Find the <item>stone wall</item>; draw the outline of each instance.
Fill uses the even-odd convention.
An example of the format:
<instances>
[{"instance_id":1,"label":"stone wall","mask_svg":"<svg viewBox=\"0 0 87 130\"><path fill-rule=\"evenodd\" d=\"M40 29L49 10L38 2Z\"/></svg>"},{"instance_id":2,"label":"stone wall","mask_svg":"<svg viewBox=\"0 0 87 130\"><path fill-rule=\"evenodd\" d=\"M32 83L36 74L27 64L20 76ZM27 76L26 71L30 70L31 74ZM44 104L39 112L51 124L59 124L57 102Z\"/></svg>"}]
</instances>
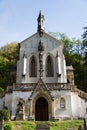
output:
<instances>
[{"instance_id":1,"label":"stone wall","mask_svg":"<svg viewBox=\"0 0 87 130\"><path fill-rule=\"evenodd\" d=\"M71 92L71 96L72 110L72 117L75 118L83 118L86 112L87 104L86 100L83 99L79 97L77 92Z\"/></svg>"},{"instance_id":2,"label":"stone wall","mask_svg":"<svg viewBox=\"0 0 87 130\"><path fill-rule=\"evenodd\" d=\"M5 96L5 102L4 106L9 110L10 114L12 113L12 93L6 93Z\"/></svg>"},{"instance_id":3,"label":"stone wall","mask_svg":"<svg viewBox=\"0 0 87 130\"><path fill-rule=\"evenodd\" d=\"M15 115L16 115L17 105L20 98L24 100L25 102L25 118L28 118L29 114L29 100L31 93L32 92L24 91L14 91L12 95L12 115L11 119L14 119Z\"/></svg>"},{"instance_id":4,"label":"stone wall","mask_svg":"<svg viewBox=\"0 0 87 130\"><path fill-rule=\"evenodd\" d=\"M61 90L63 91L52 91L52 94L55 98L55 109L54 107L55 111L55 118L58 119L62 118L66 118L70 119L72 114L71 107L71 94L70 90L65 90L67 91ZM65 107L63 108L60 107L60 99L63 98L65 99Z\"/></svg>"},{"instance_id":5,"label":"stone wall","mask_svg":"<svg viewBox=\"0 0 87 130\"><path fill-rule=\"evenodd\" d=\"M62 119L66 118L70 119L71 118L83 118L86 112L87 104L86 100L81 98L78 96L78 92L72 92L69 90L60 90L62 91L56 90L51 90L51 94L53 98L54 96L54 118L57 119L64 118ZM1 98L0 99L0 109L4 108L3 107L3 104L7 107L9 111L12 114L12 118L10 119L14 119L16 113L17 107L18 102L20 98L24 100L25 102L25 118L27 119L29 115L30 107L30 96L32 92L33 91L13 91L12 95L11 93L6 93L5 97ZM63 98L65 99L65 108L60 108L60 99ZM34 106L35 108L35 105Z\"/></svg>"}]
</instances>

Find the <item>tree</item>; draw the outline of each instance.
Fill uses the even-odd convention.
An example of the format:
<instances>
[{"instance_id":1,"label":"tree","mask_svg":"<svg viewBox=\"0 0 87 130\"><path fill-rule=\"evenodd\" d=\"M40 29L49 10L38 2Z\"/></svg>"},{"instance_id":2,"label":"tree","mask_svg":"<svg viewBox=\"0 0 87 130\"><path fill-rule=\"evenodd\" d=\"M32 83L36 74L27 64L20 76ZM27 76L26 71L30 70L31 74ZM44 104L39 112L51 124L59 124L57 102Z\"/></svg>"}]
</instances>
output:
<instances>
[{"instance_id":1,"label":"tree","mask_svg":"<svg viewBox=\"0 0 87 130\"><path fill-rule=\"evenodd\" d=\"M84 27L84 31L82 36L83 42L83 48L84 52L83 50L84 54L83 57L83 61L84 69L83 67L84 71L83 75L84 81L83 82L87 92L87 27Z\"/></svg>"},{"instance_id":2,"label":"tree","mask_svg":"<svg viewBox=\"0 0 87 130\"><path fill-rule=\"evenodd\" d=\"M84 27L84 32L82 36L83 42L84 54L84 63L87 67L87 27Z\"/></svg>"},{"instance_id":3,"label":"tree","mask_svg":"<svg viewBox=\"0 0 87 130\"><path fill-rule=\"evenodd\" d=\"M0 56L2 56L6 62L6 63L11 65L12 63L12 65L15 64L16 66L18 55L18 50L19 52L18 45L17 43L10 43L0 49Z\"/></svg>"},{"instance_id":4,"label":"tree","mask_svg":"<svg viewBox=\"0 0 87 130\"><path fill-rule=\"evenodd\" d=\"M87 27L84 27L84 32L82 36L83 40L83 44L86 48L87 51Z\"/></svg>"},{"instance_id":5,"label":"tree","mask_svg":"<svg viewBox=\"0 0 87 130\"><path fill-rule=\"evenodd\" d=\"M67 66L68 65L72 65L74 68L75 83L79 89L80 88L82 90L87 91L86 86L87 88L87 80L86 82L87 78L87 73L86 75L87 71L87 67L83 64L87 61L84 62L85 58L84 60L84 49L82 41L79 39L71 38L73 39L68 38L65 34L63 34L56 32L58 33L51 32L50 34L55 37L64 42L64 51L63 49L66 61Z\"/></svg>"},{"instance_id":6,"label":"tree","mask_svg":"<svg viewBox=\"0 0 87 130\"><path fill-rule=\"evenodd\" d=\"M10 83L9 80L9 75L11 66L15 66L16 68L17 63L19 48L19 47L17 43L10 43L5 46L1 48L0 49L0 86L4 88L4 90L9 83Z\"/></svg>"},{"instance_id":7,"label":"tree","mask_svg":"<svg viewBox=\"0 0 87 130\"><path fill-rule=\"evenodd\" d=\"M52 32L48 33L50 34L54 37L55 37L59 40L63 41L64 45L63 52L65 56L67 65L71 65L69 64L73 62L70 61L73 61L74 63L74 58L76 62L80 61L79 62L81 61L78 60L81 60L82 52L83 52L82 49L82 43L80 39L71 38L73 39L71 39L68 37L63 33L62 34L57 32L58 33L54 32L56 33ZM76 55L76 59L75 57ZM72 58L73 56L73 60Z\"/></svg>"}]
</instances>

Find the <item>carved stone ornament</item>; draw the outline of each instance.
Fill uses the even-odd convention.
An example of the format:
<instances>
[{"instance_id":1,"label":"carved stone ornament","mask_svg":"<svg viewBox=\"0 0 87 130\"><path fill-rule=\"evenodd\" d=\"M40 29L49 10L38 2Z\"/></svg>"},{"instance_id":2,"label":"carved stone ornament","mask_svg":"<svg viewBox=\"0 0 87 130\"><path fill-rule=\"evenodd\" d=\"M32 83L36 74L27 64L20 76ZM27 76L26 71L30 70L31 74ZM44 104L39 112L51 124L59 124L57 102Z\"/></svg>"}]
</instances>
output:
<instances>
[{"instance_id":1,"label":"carved stone ornament","mask_svg":"<svg viewBox=\"0 0 87 130\"><path fill-rule=\"evenodd\" d=\"M51 99L53 100L53 98L49 89L42 79L39 79L39 80L35 88L30 97L31 99L35 93L40 91L47 92Z\"/></svg>"},{"instance_id":2,"label":"carved stone ornament","mask_svg":"<svg viewBox=\"0 0 87 130\"><path fill-rule=\"evenodd\" d=\"M43 42L40 41L42 40L40 40L38 48L38 51L44 51L44 49Z\"/></svg>"},{"instance_id":3,"label":"carved stone ornament","mask_svg":"<svg viewBox=\"0 0 87 130\"><path fill-rule=\"evenodd\" d=\"M38 48L39 54L39 60L40 68L39 73L40 71L40 77L43 77L43 70L44 72L43 67L43 55L44 47L42 42L40 41L42 40L40 40Z\"/></svg>"}]
</instances>

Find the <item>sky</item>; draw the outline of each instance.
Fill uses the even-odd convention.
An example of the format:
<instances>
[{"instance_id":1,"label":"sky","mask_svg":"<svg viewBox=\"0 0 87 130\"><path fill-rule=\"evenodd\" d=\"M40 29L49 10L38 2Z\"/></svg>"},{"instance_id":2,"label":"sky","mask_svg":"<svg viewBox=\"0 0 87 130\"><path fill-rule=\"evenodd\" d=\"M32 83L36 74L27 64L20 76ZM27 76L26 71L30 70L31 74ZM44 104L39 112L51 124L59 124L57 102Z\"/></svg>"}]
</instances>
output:
<instances>
[{"instance_id":1,"label":"sky","mask_svg":"<svg viewBox=\"0 0 87 130\"><path fill-rule=\"evenodd\" d=\"M80 38L84 31L83 27L87 26L87 0L0 0L0 47L1 47L11 42L20 42L25 39L37 32L37 19L40 9L45 18L45 32L55 32L66 33L64 34L71 38L75 37L76 39Z\"/></svg>"}]
</instances>

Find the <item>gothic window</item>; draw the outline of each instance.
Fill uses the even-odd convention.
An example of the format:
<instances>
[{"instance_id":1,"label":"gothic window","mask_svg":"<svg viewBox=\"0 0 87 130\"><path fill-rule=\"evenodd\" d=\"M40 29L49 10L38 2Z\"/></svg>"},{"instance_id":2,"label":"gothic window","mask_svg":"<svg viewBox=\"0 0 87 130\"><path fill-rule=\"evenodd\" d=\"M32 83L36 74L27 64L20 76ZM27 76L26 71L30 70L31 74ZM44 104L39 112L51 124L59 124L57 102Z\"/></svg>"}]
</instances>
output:
<instances>
[{"instance_id":1,"label":"gothic window","mask_svg":"<svg viewBox=\"0 0 87 130\"><path fill-rule=\"evenodd\" d=\"M66 99L62 98L60 100L60 108L65 108L65 100Z\"/></svg>"},{"instance_id":2,"label":"gothic window","mask_svg":"<svg viewBox=\"0 0 87 130\"><path fill-rule=\"evenodd\" d=\"M46 76L49 77L53 77L53 62L51 56L47 56L46 63Z\"/></svg>"},{"instance_id":3,"label":"gothic window","mask_svg":"<svg viewBox=\"0 0 87 130\"><path fill-rule=\"evenodd\" d=\"M30 60L30 77L36 77L37 75L37 65L36 60L34 56L32 56Z\"/></svg>"}]
</instances>

